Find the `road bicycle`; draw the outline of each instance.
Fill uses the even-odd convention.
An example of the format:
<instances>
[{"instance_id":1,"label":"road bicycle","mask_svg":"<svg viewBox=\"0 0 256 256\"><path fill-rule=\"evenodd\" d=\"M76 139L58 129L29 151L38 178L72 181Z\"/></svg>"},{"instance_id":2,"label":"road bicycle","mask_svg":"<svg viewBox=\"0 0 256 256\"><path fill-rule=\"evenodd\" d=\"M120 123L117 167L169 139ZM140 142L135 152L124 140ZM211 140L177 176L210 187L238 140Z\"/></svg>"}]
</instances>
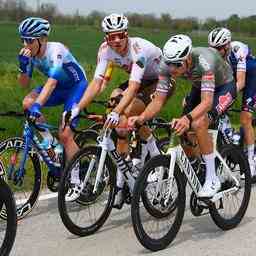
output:
<instances>
[{"instance_id":1,"label":"road bicycle","mask_svg":"<svg viewBox=\"0 0 256 256\"><path fill-rule=\"evenodd\" d=\"M216 156L216 173L221 182L221 190L211 198L198 198L198 194L205 180L205 164L200 160L198 165L192 165L190 160L183 149L177 137L172 133L170 139L170 145L166 154L161 155L154 157L147 162L137 178L135 183L131 207L131 213L133 226L136 236L141 244L146 248L152 251L157 251L166 248L175 238L181 226L184 215L186 203L186 179L193 192L190 197L190 207L191 211L194 216L200 216L209 213L215 224L223 230L228 230L234 228L240 223L246 212L249 203L251 191L251 177L249 167L243 153L240 148L232 144L222 145L216 149L216 143L218 134L218 130L209 130L214 142L214 152ZM150 208L144 206L144 198L147 198L150 202ZM158 124L169 127L169 123ZM244 180L240 178L244 174ZM152 176L156 177L152 180Z\"/></svg>"}]
</instances>

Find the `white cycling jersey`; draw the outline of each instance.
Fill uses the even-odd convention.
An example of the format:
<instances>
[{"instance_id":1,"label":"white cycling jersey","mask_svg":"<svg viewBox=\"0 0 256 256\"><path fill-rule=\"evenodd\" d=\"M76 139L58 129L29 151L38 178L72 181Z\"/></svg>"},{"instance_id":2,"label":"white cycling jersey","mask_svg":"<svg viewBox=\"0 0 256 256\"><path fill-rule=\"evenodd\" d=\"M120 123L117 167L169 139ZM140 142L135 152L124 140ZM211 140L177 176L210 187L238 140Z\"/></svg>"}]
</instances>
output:
<instances>
[{"instance_id":1,"label":"white cycling jersey","mask_svg":"<svg viewBox=\"0 0 256 256\"><path fill-rule=\"evenodd\" d=\"M144 39L136 37L129 37L128 46L128 51L126 55L122 56L117 53L105 42L100 46L98 54L97 65L96 70L94 75L94 79L103 79L107 69L109 63L112 62L114 66L117 66L124 70L128 73L130 73L130 77L129 80L141 83L142 80L149 80L158 78L158 70L161 57L162 53L160 48L157 47L152 43Z\"/></svg>"},{"instance_id":2,"label":"white cycling jersey","mask_svg":"<svg viewBox=\"0 0 256 256\"><path fill-rule=\"evenodd\" d=\"M237 41L233 41L232 43L231 41L231 52L229 58L231 62L231 63L235 62L230 59L235 58L236 66L236 70L239 71L246 71L246 58L250 51L247 45L241 42Z\"/></svg>"}]
</instances>

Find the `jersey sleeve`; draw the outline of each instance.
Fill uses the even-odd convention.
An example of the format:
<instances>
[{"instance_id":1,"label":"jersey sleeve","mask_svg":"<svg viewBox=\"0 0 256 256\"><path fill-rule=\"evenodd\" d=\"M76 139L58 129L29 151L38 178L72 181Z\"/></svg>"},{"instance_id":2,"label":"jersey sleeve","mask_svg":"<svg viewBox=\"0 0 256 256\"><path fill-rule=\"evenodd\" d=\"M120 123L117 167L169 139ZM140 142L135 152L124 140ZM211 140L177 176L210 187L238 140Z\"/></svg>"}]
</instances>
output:
<instances>
[{"instance_id":1,"label":"jersey sleeve","mask_svg":"<svg viewBox=\"0 0 256 256\"><path fill-rule=\"evenodd\" d=\"M51 58L51 62L52 64L49 70L48 74L49 78L52 78L56 80L61 80L62 76L63 62L64 62L65 52L61 47L56 47L52 53ZM64 49L64 46L63 47Z\"/></svg>"},{"instance_id":2,"label":"jersey sleeve","mask_svg":"<svg viewBox=\"0 0 256 256\"><path fill-rule=\"evenodd\" d=\"M103 43L100 48L98 52L97 60L97 64L96 69L94 75L94 79L97 79L108 80L104 78L107 72L108 74L108 67L109 62L107 56L107 45L104 43ZM110 79L109 77L108 81Z\"/></svg>"},{"instance_id":3,"label":"jersey sleeve","mask_svg":"<svg viewBox=\"0 0 256 256\"><path fill-rule=\"evenodd\" d=\"M249 51L248 47L245 45L236 44L233 48L232 46L232 50L237 61L237 71L246 71L246 56L248 55Z\"/></svg>"},{"instance_id":4,"label":"jersey sleeve","mask_svg":"<svg viewBox=\"0 0 256 256\"><path fill-rule=\"evenodd\" d=\"M214 92L215 90L215 79L214 68L210 65L210 61L206 59L203 55L199 55L199 68L200 66L202 76L201 77L201 91L204 92Z\"/></svg>"},{"instance_id":5,"label":"jersey sleeve","mask_svg":"<svg viewBox=\"0 0 256 256\"><path fill-rule=\"evenodd\" d=\"M156 87L156 91L160 93L170 95L172 92L174 88L174 81L169 73L168 66L162 61L160 62L159 71L158 82Z\"/></svg>"}]
</instances>

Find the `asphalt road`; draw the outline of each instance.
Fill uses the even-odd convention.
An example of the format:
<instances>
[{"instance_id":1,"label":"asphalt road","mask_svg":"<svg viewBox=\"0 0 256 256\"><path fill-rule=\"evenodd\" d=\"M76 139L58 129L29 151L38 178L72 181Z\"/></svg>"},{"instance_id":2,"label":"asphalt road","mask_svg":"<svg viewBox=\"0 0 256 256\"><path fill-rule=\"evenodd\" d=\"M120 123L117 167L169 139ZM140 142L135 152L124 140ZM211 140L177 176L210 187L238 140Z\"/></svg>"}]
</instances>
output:
<instances>
[{"instance_id":1,"label":"asphalt road","mask_svg":"<svg viewBox=\"0 0 256 256\"><path fill-rule=\"evenodd\" d=\"M173 243L166 249L159 252L152 253L142 247L136 238L131 224L130 209L128 206L120 211L113 209L110 217L102 228L94 235L87 237L77 237L68 232L62 223L57 210L57 198L40 201L38 205L29 216L19 222L16 240L11 256L85 256L89 255L98 256L153 255L198 256L236 256L240 255L247 256L251 256L256 255L256 187L254 187L249 208L241 224L235 229L226 232L222 231L214 224L209 215L198 217L193 217L187 208L181 229Z\"/></svg>"}]
</instances>

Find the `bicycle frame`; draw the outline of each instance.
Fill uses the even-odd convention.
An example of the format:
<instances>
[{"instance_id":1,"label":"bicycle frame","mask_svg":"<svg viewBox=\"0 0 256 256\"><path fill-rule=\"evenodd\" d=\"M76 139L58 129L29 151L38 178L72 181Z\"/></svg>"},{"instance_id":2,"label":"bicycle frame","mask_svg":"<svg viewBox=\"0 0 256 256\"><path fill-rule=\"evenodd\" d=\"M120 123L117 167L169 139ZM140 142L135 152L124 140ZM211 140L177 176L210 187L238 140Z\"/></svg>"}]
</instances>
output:
<instances>
[{"instance_id":1,"label":"bicycle frame","mask_svg":"<svg viewBox=\"0 0 256 256\"><path fill-rule=\"evenodd\" d=\"M181 170L186 176L189 184L191 188L197 196L202 186L189 160L181 145L178 145L172 145L170 147L167 151L166 155L170 155L171 159L169 167L168 179L170 179L170 186L172 186L172 183L174 175L174 169L176 162ZM225 161L216 149L216 145L218 130L208 130L211 135L212 135L214 144L214 152L216 156L220 161L222 165L221 172L226 172L229 177L235 181L235 186L229 189L216 193L210 200L211 202L215 202L227 194L236 192L239 188L239 182L235 176L233 176L231 171ZM165 204L167 204L169 200L171 194L172 188L170 188L167 198L165 200ZM173 140L173 137L171 137L171 144ZM220 175L220 173L217 174Z\"/></svg>"},{"instance_id":2,"label":"bicycle frame","mask_svg":"<svg viewBox=\"0 0 256 256\"><path fill-rule=\"evenodd\" d=\"M28 156L31 151L32 148L35 148L38 154L46 164L47 165L49 170L53 171L56 174L60 173L59 172L60 163L57 162L52 160L49 156L46 150L41 148L40 146L40 142L37 136L36 135L35 130L36 128L27 121L25 121L24 126L23 136L24 140L24 148L21 161L18 168L17 175L16 179L19 181L24 177L25 171L25 164ZM50 130L57 129L58 128L49 125L47 124L36 124L37 129L43 130L48 129L52 129ZM11 173L8 173L8 176L11 176Z\"/></svg>"},{"instance_id":3,"label":"bicycle frame","mask_svg":"<svg viewBox=\"0 0 256 256\"><path fill-rule=\"evenodd\" d=\"M113 140L111 139L111 135L112 129L107 128L103 130L102 134L98 137L98 145L101 149L101 153L97 171L96 178L93 190L93 194L97 192L98 186L101 180L102 174L104 169L104 165L107 155L110 154L110 156L113 161L119 168L122 172L129 187L131 192L132 192L134 186L135 180L131 173L131 169L127 163L120 155L117 151L114 144ZM95 162L95 159L91 159L88 170L84 179L83 184L86 184L89 178Z\"/></svg>"}]
</instances>

